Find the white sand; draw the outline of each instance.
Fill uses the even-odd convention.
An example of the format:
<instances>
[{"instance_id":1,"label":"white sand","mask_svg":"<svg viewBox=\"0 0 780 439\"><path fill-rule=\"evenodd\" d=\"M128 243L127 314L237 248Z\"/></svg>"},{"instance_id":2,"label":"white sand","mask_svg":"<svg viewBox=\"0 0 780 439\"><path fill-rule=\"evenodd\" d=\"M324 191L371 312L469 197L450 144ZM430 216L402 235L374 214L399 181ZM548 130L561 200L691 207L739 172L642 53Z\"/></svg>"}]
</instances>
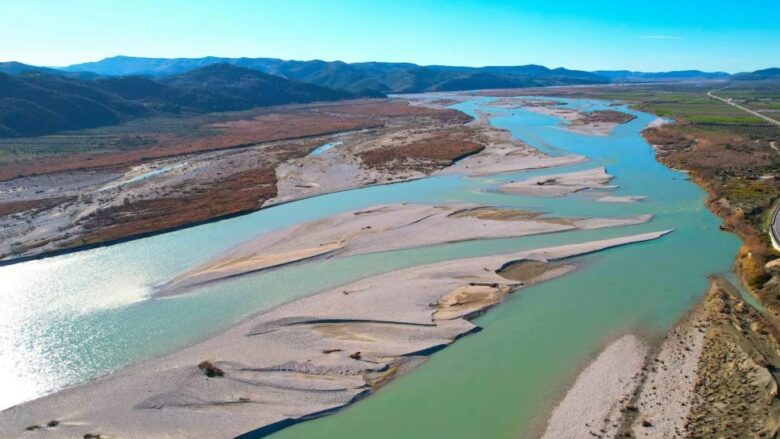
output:
<instances>
[{"instance_id":1,"label":"white sand","mask_svg":"<svg viewBox=\"0 0 780 439\"><path fill-rule=\"evenodd\" d=\"M543 439L592 439L595 434L603 438L614 438L618 431L622 405L619 401L629 399L639 383L638 378L644 364L649 348L648 344L633 335L626 335L612 343L589 365L581 372L572 388L568 392L562 402L556 407L548 421L547 427Z\"/></svg>"},{"instance_id":2,"label":"white sand","mask_svg":"<svg viewBox=\"0 0 780 439\"><path fill-rule=\"evenodd\" d=\"M630 429L635 438L664 439L685 436L685 424L693 400L699 359L704 343L704 334L696 327L702 323L698 312L693 312L672 329L660 346L653 349L633 335L624 336L607 347L578 377L576 382L553 412L549 419L545 438L588 438L598 434L603 439L616 438L621 427Z\"/></svg>"},{"instance_id":3,"label":"white sand","mask_svg":"<svg viewBox=\"0 0 780 439\"><path fill-rule=\"evenodd\" d=\"M520 100L519 104L526 110L559 118L565 121L566 125L562 127L563 129L580 134L592 136L609 136L612 132L621 123L615 122L588 122L584 113L564 105L560 105L556 102L539 103L539 101L524 101Z\"/></svg>"},{"instance_id":4,"label":"white sand","mask_svg":"<svg viewBox=\"0 0 780 439\"><path fill-rule=\"evenodd\" d=\"M499 189L499 191L531 196L538 196L557 197L567 195L589 189L611 189L615 187L606 185L613 177L607 173L605 167L599 167L591 169L566 173L533 177L523 180L502 185Z\"/></svg>"},{"instance_id":5,"label":"white sand","mask_svg":"<svg viewBox=\"0 0 780 439\"><path fill-rule=\"evenodd\" d=\"M633 203L646 200L648 196L608 196L602 197L595 200L599 202L622 203Z\"/></svg>"},{"instance_id":6,"label":"white sand","mask_svg":"<svg viewBox=\"0 0 780 439\"><path fill-rule=\"evenodd\" d=\"M686 320L671 331L661 347L660 353L648 362L650 370L637 400L638 415L631 428L637 438L662 439L678 436L685 431L685 420L689 412L694 394L694 387L697 377L698 362L704 343L704 333L699 331L692 322ZM642 421L649 421L653 427L642 427Z\"/></svg>"},{"instance_id":7,"label":"white sand","mask_svg":"<svg viewBox=\"0 0 780 439\"><path fill-rule=\"evenodd\" d=\"M639 224L648 221L652 216L644 215L621 218L594 218L561 220L540 218L527 218L511 220L482 219L473 216L453 214L473 209L474 205L433 206L413 204L391 204L343 213L258 236L176 277L163 288L160 294L167 295L182 292L185 288L206 282L275 267L324 255L341 256L434 245L468 240L513 237L578 229L591 229Z\"/></svg>"}]
</instances>

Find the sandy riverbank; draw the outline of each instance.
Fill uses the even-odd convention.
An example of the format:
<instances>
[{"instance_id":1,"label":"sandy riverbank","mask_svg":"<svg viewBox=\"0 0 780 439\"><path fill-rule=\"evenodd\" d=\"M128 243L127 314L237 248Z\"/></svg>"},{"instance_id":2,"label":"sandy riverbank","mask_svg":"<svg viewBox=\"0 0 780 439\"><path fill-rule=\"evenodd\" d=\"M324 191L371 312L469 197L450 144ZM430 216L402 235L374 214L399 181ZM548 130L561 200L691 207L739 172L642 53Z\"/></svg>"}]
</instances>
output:
<instances>
[{"instance_id":1,"label":"sandy riverbank","mask_svg":"<svg viewBox=\"0 0 780 439\"><path fill-rule=\"evenodd\" d=\"M395 132L393 136L377 137L366 131L339 138L343 143L318 156L308 156L290 161L276 168L278 195L267 202L266 206L320 194L372 185L412 180L430 175L448 174L460 174L470 176L479 176L563 166L582 162L588 159L580 155L548 156L513 138L508 131L493 127L485 115L478 115L477 119L466 125L461 134L464 139L482 147L480 151L454 161L444 161L435 166L418 160L400 158L387 162L391 167L382 166L376 167L366 166L360 156L367 151L383 150L395 147L399 142L409 144L426 138L429 134L420 129ZM423 100L412 101L413 105L438 107L435 101ZM445 138L445 143L453 142Z\"/></svg>"},{"instance_id":2,"label":"sandy riverbank","mask_svg":"<svg viewBox=\"0 0 780 439\"><path fill-rule=\"evenodd\" d=\"M602 167L559 174L554 174L528 178L520 181L507 183L499 187L499 191L522 195L535 196L558 197L575 193L580 191L597 189L604 190L614 189L615 186L606 185L613 177L606 172L606 168Z\"/></svg>"},{"instance_id":3,"label":"sandy riverbank","mask_svg":"<svg viewBox=\"0 0 780 439\"><path fill-rule=\"evenodd\" d=\"M543 439L586 439L595 437L615 438L620 428L619 420L622 415L620 402L630 400L637 384L638 377L642 372L649 349L649 344L638 337L630 334L622 337L608 345L593 362L583 370L563 400L554 410L549 418L547 427L543 435Z\"/></svg>"},{"instance_id":4,"label":"sandy riverbank","mask_svg":"<svg viewBox=\"0 0 780 439\"><path fill-rule=\"evenodd\" d=\"M540 213L466 205L452 205L436 206L409 204L391 204L342 213L259 236L178 276L165 286L159 294L168 295L183 292L186 288L203 283L322 256L344 256L434 245L468 240L513 237L578 229L583 230L639 224L651 219L650 214L621 218L566 218L544 217Z\"/></svg>"},{"instance_id":5,"label":"sandy riverbank","mask_svg":"<svg viewBox=\"0 0 780 439\"><path fill-rule=\"evenodd\" d=\"M646 438L755 437L774 437L780 428L780 405L777 401L779 351L778 334L767 318L745 303L735 288L723 279L714 278L710 289L699 304L668 332L662 341L644 340L629 334L613 342L581 372L574 385L549 417L545 438L614 438L629 437Z\"/></svg>"},{"instance_id":6,"label":"sandy riverbank","mask_svg":"<svg viewBox=\"0 0 780 439\"><path fill-rule=\"evenodd\" d=\"M648 198L645 196L607 196L596 199L596 201L602 202L617 203L633 203L646 200Z\"/></svg>"},{"instance_id":7,"label":"sandy riverbank","mask_svg":"<svg viewBox=\"0 0 780 439\"><path fill-rule=\"evenodd\" d=\"M634 115L615 110L598 110L590 112L584 112L569 107L564 103L553 100L530 99L519 97L504 97L495 102L495 106L510 108L521 108L525 110L558 118L564 120L567 124L561 128L580 134L594 136L609 136L617 126L635 119Z\"/></svg>"},{"instance_id":8,"label":"sandy riverbank","mask_svg":"<svg viewBox=\"0 0 780 439\"><path fill-rule=\"evenodd\" d=\"M29 427L49 437L80 437L86 434L135 438L183 436L196 437L231 437L250 431L260 433L273 431L296 421L326 414L369 394L400 371L416 366L428 354L477 329L468 319L501 301L508 294L538 278L548 278L570 271L573 266L557 264L549 270L525 270L521 264L503 275L498 273L524 259L547 263L616 246L656 239L668 232L657 232L501 255L451 261L410 268L364 279L275 308L252 318L218 336L162 358L142 363L95 381L0 412L0 435L8 437L23 435ZM56 419L57 426L36 428ZM534 273L529 280L523 273Z\"/></svg>"}]
</instances>

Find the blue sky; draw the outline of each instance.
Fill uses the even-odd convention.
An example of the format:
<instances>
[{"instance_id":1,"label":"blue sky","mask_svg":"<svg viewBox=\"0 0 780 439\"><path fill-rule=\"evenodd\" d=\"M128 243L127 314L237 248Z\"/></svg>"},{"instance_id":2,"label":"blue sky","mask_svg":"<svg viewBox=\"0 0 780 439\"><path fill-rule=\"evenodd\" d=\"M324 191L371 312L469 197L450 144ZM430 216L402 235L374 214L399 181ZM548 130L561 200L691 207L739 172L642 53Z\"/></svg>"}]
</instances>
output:
<instances>
[{"instance_id":1,"label":"blue sky","mask_svg":"<svg viewBox=\"0 0 780 439\"><path fill-rule=\"evenodd\" d=\"M610 1L588 0L469 1L407 0L222 0L218 1L142 0L0 0L0 61L14 60L39 65L64 65L118 55L161 57L239 56L356 61L405 61L423 64L467 65L471 66L537 64L590 70L623 68L650 71L689 69L743 71L780 65L780 0L705 1L697 0Z\"/></svg>"}]
</instances>

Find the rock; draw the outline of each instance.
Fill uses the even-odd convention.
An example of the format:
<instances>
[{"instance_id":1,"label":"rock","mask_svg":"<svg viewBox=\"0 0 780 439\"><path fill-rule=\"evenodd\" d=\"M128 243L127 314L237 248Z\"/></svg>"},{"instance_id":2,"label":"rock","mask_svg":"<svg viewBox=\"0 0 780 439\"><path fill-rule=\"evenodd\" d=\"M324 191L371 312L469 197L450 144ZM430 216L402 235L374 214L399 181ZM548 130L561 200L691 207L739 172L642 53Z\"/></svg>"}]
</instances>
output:
<instances>
[{"instance_id":1,"label":"rock","mask_svg":"<svg viewBox=\"0 0 780 439\"><path fill-rule=\"evenodd\" d=\"M197 367L204 372L206 376L211 378L216 377L220 377L224 376L224 371L219 368L215 366L209 361L202 361Z\"/></svg>"}]
</instances>

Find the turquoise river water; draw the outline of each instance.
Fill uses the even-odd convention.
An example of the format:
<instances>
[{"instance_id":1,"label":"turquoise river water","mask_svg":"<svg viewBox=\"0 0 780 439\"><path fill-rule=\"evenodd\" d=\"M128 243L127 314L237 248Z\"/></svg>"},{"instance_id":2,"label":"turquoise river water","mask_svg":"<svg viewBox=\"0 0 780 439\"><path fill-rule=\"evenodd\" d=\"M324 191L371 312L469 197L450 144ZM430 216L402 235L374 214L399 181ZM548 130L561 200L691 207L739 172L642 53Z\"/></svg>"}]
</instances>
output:
<instances>
[{"instance_id":1,"label":"turquoise river water","mask_svg":"<svg viewBox=\"0 0 780 439\"><path fill-rule=\"evenodd\" d=\"M331 194L290 203L235 218L106 247L0 267L0 367L1 409L195 342L269 307L362 277L413 265L674 228L675 232L659 240L617 248L580 258L582 269L570 275L522 290L475 322L485 329L432 356L426 364L365 400L332 416L302 423L272 435L276 438L452 438L527 438L543 426L544 415L576 375L578 368L614 337L630 330L652 335L668 329L706 290L708 274L728 271L739 241L718 229L719 220L704 208L704 193L681 174L661 166L639 132L655 117L621 107L638 118L617 128L610 136L585 136L565 129L560 119L519 109L491 108L490 98L476 98L454 107L473 114L479 109L493 113L492 124L508 130L517 138L549 154L576 153L591 157L589 162L567 167L478 178L443 176ZM449 203L468 202L546 212L558 216L620 216L651 213L655 219L644 225L507 239L484 240L309 262L207 285L188 295L159 299L151 297L155 287L176 274L260 233L344 211L387 202ZM648 200L638 203L596 203L596 194L583 193L563 198L532 198L494 192L499 183L531 176L601 166L616 177L614 195L647 195ZM588 110L611 108L606 101L563 100L567 105Z\"/></svg>"}]
</instances>

